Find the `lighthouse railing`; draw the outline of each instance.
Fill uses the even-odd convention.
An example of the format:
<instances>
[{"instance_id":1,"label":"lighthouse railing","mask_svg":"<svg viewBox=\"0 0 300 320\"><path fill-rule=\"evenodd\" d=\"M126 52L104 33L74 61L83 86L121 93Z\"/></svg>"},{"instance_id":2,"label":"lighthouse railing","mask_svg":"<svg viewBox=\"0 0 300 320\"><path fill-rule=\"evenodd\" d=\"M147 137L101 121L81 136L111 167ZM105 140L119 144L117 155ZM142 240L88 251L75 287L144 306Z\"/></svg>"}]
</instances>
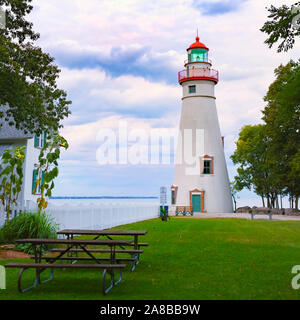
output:
<instances>
[{"instance_id":1,"label":"lighthouse railing","mask_svg":"<svg viewBox=\"0 0 300 320\"><path fill-rule=\"evenodd\" d=\"M187 80L198 79L204 79L211 80L217 82L218 82L219 78L219 76L218 71L213 69L207 68L188 68L190 69L185 69L179 72L178 75L178 79L179 83L180 83Z\"/></svg>"}]
</instances>

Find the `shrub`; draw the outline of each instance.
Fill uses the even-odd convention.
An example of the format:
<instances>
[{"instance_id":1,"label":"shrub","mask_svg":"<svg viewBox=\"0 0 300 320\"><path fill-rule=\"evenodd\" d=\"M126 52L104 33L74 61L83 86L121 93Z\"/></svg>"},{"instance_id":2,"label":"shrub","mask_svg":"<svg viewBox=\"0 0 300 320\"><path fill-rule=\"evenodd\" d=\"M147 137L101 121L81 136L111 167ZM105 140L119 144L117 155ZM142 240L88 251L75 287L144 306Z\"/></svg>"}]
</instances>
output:
<instances>
[{"instance_id":1,"label":"shrub","mask_svg":"<svg viewBox=\"0 0 300 320\"><path fill-rule=\"evenodd\" d=\"M9 243L13 243L16 239L35 238L43 238L56 239L57 237L56 233L58 228L58 226L51 217L44 213L38 213L26 212L20 214L4 224L0 230L0 242ZM33 249L31 244L18 244L17 248L25 252L29 253L33 253ZM50 248L43 248L43 251L46 251Z\"/></svg>"}]
</instances>

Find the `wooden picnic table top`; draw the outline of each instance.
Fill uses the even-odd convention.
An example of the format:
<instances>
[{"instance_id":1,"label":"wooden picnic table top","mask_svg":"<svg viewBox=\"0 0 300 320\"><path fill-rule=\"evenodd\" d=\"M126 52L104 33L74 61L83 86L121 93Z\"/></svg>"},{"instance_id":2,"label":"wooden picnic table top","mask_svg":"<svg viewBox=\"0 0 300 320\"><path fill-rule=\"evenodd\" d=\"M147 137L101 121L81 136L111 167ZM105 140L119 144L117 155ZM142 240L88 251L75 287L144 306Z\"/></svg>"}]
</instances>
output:
<instances>
[{"instance_id":1,"label":"wooden picnic table top","mask_svg":"<svg viewBox=\"0 0 300 320\"><path fill-rule=\"evenodd\" d=\"M67 235L69 234L88 235L144 235L148 232L145 230L89 230L71 229L63 229L65 230L58 231L57 234L63 234Z\"/></svg>"},{"instance_id":2,"label":"wooden picnic table top","mask_svg":"<svg viewBox=\"0 0 300 320\"><path fill-rule=\"evenodd\" d=\"M58 244L79 245L110 245L108 246L117 245L132 245L131 241L123 240L93 240L75 239L69 240L71 239L20 239L15 241L18 243L22 243L43 244Z\"/></svg>"}]
</instances>

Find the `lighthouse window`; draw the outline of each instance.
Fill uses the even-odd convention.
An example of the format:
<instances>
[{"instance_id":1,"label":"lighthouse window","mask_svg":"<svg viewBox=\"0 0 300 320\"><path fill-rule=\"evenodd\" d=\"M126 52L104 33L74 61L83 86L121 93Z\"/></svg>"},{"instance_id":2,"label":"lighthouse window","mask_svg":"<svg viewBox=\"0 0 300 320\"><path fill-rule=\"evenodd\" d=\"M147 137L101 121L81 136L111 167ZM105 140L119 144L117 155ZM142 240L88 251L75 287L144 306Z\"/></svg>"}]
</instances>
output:
<instances>
[{"instance_id":1,"label":"lighthouse window","mask_svg":"<svg viewBox=\"0 0 300 320\"><path fill-rule=\"evenodd\" d=\"M194 85L190 86L189 87L189 91L190 95L191 93L195 93L196 91L196 86Z\"/></svg>"},{"instance_id":2,"label":"lighthouse window","mask_svg":"<svg viewBox=\"0 0 300 320\"><path fill-rule=\"evenodd\" d=\"M175 190L172 190L172 205L175 205Z\"/></svg>"},{"instance_id":3,"label":"lighthouse window","mask_svg":"<svg viewBox=\"0 0 300 320\"><path fill-rule=\"evenodd\" d=\"M203 173L206 174L211 174L211 160L204 160L204 164Z\"/></svg>"},{"instance_id":4,"label":"lighthouse window","mask_svg":"<svg viewBox=\"0 0 300 320\"><path fill-rule=\"evenodd\" d=\"M208 59L208 55L207 50L203 49L192 49L188 54L188 61L191 62L206 62Z\"/></svg>"}]
</instances>

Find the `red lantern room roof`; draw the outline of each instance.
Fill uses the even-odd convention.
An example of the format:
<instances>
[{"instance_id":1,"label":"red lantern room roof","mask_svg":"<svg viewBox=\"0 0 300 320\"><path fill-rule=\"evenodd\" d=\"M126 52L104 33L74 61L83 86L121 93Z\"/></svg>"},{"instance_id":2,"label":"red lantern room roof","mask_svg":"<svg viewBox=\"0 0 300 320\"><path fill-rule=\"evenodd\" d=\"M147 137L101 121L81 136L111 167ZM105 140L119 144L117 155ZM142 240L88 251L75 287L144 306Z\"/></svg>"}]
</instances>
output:
<instances>
[{"instance_id":1,"label":"red lantern room roof","mask_svg":"<svg viewBox=\"0 0 300 320\"><path fill-rule=\"evenodd\" d=\"M201 48L206 50L209 51L209 47L208 49L204 44L199 41L200 40L198 36L196 38L196 42L195 42L192 44L190 46L187 50L187 51L191 49L197 48Z\"/></svg>"}]
</instances>

